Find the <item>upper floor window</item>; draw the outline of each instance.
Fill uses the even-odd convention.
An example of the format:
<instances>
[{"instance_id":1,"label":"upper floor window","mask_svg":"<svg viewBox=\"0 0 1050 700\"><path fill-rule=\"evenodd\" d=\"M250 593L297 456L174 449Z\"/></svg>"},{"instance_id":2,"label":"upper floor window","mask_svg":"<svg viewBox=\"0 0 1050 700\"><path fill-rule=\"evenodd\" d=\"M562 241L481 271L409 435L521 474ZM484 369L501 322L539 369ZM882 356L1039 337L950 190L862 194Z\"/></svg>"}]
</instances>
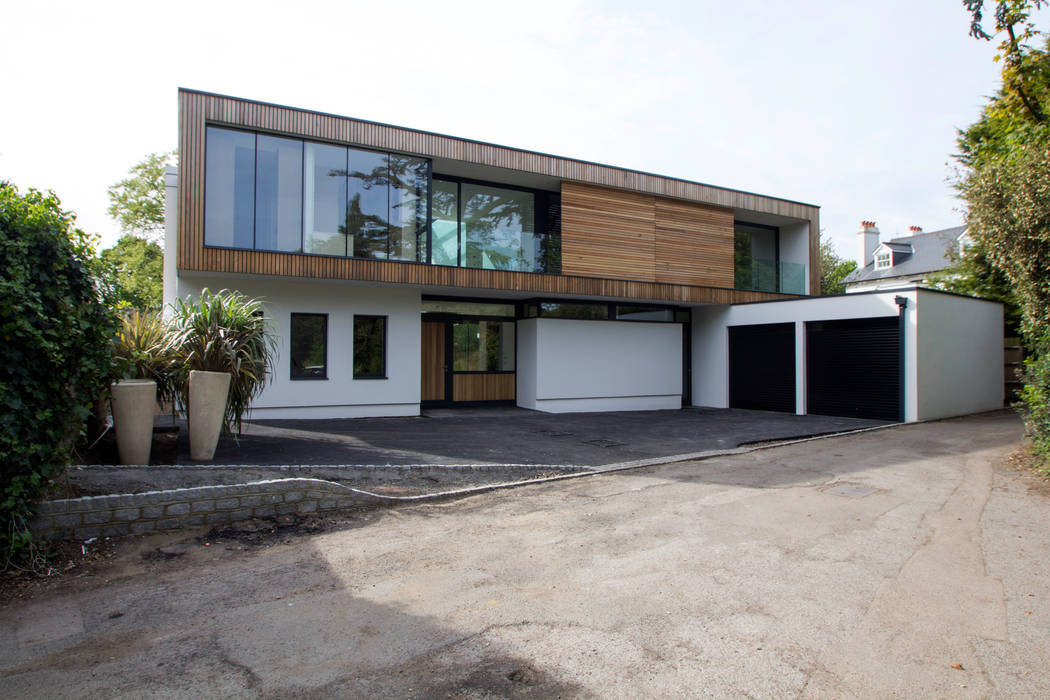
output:
<instances>
[{"instance_id":1,"label":"upper floor window","mask_svg":"<svg viewBox=\"0 0 1050 700\"><path fill-rule=\"evenodd\" d=\"M876 270L892 268L892 253L888 251L875 254L875 268Z\"/></svg>"},{"instance_id":2,"label":"upper floor window","mask_svg":"<svg viewBox=\"0 0 1050 700\"><path fill-rule=\"evenodd\" d=\"M744 290L778 292L779 232L776 228L753 225L739 225L735 226L734 241L734 277L736 289Z\"/></svg>"},{"instance_id":3,"label":"upper floor window","mask_svg":"<svg viewBox=\"0 0 1050 700\"><path fill-rule=\"evenodd\" d=\"M205 216L205 245L212 246L410 261L426 261L426 217L429 183L429 162L425 159L212 127L208 127L206 149Z\"/></svg>"},{"instance_id":4,"label":"upper floor window","mask_svg":"<svg viewBox=\"0 0 1050 700\"><path fill-rule=\"evenodd\" d=\"M434 264L486 269L536 272L559 273L561 268L560 237L555 214L558 196L551 193L434 177L431 234L432 260Z\"/></svg>"}]
</instances>

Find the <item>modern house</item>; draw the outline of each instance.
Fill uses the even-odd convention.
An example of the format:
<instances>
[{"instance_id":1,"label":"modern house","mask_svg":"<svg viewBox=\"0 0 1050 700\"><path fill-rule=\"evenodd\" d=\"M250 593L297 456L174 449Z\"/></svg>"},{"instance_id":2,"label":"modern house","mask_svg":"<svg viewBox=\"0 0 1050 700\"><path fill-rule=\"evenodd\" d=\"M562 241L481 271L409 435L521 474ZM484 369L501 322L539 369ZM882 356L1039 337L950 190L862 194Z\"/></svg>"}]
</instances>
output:
<instances>
[{"instance_id":1,"label":"modern house","mask_svg":"<svg viewBox=\"0 0 1050 700\"><path fill-rule=\"evenodd\" d=\"M960 253L966 242L966 226L961 226L924 233L920 227L914 226L909 227L909 235L880 242L880 233L874 221L863 221L858 232L860 265L844 279L847 293L919 286L929 275L944 269L950 264L952 252Z\"/></svg>"},{"instance_id":2,"label":"modern house","mask_svg":"<svg viewBox=\"0 0 1050 700\"><path fill-rule=\"evenodd\" d=\"M691 404L920 419L1001 405L1001 346L986 349L978 323L1001 323L1000 305L923 291L811 300L804 298L819 287L817 264L818 207L784 199L388 125L194 91L179 90L179 169L168 173L165 299L229 287L263 299L281 347L272 381L252 410L255 418L419 415L421 407L503 402L548 412L669 409ZM930 402L941 384L925 382L921 354L973 340L974 351L937 370L964 373L981 384L971 401ZM970 326L942 328L946 307L967 306ZM842 356L866 345L889 354L868 366ZM877 386L890 408L873 409L867 388ZM984 373L1000 383L990 398Z\"/></svg>"}]
</instances>

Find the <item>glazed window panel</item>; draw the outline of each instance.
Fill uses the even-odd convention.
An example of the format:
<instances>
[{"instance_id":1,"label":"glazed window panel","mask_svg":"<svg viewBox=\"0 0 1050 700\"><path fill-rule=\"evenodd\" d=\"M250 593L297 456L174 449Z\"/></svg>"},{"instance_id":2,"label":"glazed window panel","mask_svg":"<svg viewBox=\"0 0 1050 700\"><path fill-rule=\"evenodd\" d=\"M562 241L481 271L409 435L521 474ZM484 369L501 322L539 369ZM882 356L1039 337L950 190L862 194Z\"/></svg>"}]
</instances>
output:
<instances>
[{"instance_id":1,"label":"glazed window panel","mask_svg":"<svg viewBox=\"0 0 1050 700\"><path fill-rule=\"evenodd\" d=\"M536 266L538 247L535 237L535 198L533 193L489 186L464 183L461 187L461 221L463 229L461 259L464 267L520 271L533 271Z\"/></svg>"},{"instance_id":2,"label":"glazed window panel","mask_svg":"<svg viewBox=\"0 0 1050 700\"><path fill-rule=\"evenodd\" d=\"M515 326L514 322L489 321L467 321L453 323L453 372L500 372L515 371Z\"/></svg>"},{"instance_id":3,"label":"glazed window panel","mask_svg":"<svg viewBox=\"0 0 1050 700\"><path fill-rule=\"evenodd\" d=\"M389 158L387 154L349 148L347 187L347 207L346 226L349 239L348 245L354 257L384 259L389 258Z\"/></svg>"},{"instance_id":4,"label":"glazed window panel","mask_svg":"<svg viewBox=\"0 0 1050 700\"><path fill-rule=\"evenodd\" d=\"M290 324L290 379L327 379L327 314L292 313Z\"/></svg>"},{"instance_id":5,"label":"glazed window panel","mask_svg":"<svg viewBox=\"0 0 1050 700\"><path fill-rule=\"evenodd\" d=\"M395 260L426 262L426 224L429 169L426 159L391 154L389 161L390 185L389 237L389 258Z\"/></svg>"},{"instance_id":6,"label":"glazed window panel","mask_svg":"<svg viewBox=\"0 0 1050 700\"><path fill-rule=\"evenodd\" d=\"M254 246L255 174L255 134L213 127L208 127L206 133L205 208L205 224L204 239L207 246L250 249Z\"/></svg>"},{"instance_id":7,"label":"glazed window panel","mask_svg":"<svg viewBox=\"0 0 1050 700\"><path fill-rule=\"evenodd\" d=\"M288 252L302 252L303 144L301 140L258 135L256 144L255 197L255 249Z\"/></svg>"},{"instance_id":8,"label":"glazed window panel","mask_svg":"<svg viewBox=\"0 0 1050 700\"><path fill-rule=\"evenodd\" d=\"M371 316L355 315L354 320L353 357L354 379L373 379L386 378L386 332L387 318L383 316Z\"/></svg>"},{"instance_id":9,"label":"glazed window panel","mask_svg":"<svg viewBox=\"0 0 1050 700\"><path fill-rule=\"evenodd\" d=\"M457 266L459 262L459 242L460 238L459 213L459 186L457 182L435 179L432 184L431 215L431 263L438 265Z\"/></svg>"},{"instance_id":10,"label":"glazed window panel","mask_svg":"<svg viewBox=\"0 0 1050 700\"><path fill-rule=\"evenodd\" d=\"M323 144L306 143L304 151L304 220L305 252L328 255L345 256L347 252L346 213L347 148Z\"/></svg>"}]
</instances>

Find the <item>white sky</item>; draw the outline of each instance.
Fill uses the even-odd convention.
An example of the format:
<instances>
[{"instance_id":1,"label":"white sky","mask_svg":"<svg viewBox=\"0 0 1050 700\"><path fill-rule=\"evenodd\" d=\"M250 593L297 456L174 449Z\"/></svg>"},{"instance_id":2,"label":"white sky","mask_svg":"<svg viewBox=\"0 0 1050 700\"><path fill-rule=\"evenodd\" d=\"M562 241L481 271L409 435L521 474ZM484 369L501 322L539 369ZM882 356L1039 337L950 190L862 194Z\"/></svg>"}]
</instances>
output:
<instances>
[{"instance_id":1,"label":"white sky","mask_svg":"<svg viewBox=\"0 0 1050 700\"><path fill-rule=\"evenodd\" d=\"M970 39L962 0L809 1L561 2L307 2L35 2L6 3L0 27L0 177L20 186L54 190L86 230L101 234L104 246L114 243L120 232L107 214L106 189L147 153L176 148L176 89L180 86L406 126L793 199L822 206L821 224L844 256L855 257L855 233L862 218L876 220L885 238L918 224L928 231L958 225L963 220L949 183L957 129L972 123L999 80L991 44Z\"/></svg>"}]
</instances>

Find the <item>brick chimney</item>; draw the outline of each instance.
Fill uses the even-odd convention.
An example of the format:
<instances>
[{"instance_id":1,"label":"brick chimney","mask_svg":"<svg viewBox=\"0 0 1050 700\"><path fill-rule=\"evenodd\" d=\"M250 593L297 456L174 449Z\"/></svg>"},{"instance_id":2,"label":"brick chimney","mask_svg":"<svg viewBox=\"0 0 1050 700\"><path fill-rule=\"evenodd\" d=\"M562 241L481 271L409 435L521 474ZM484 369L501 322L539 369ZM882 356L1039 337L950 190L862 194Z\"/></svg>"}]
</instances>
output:
<instances>
[{"instance_id":1,"label":"brick chimney","mask_svg":"<svg viewBox=\"0 0 1050 700\"><path fill-rule=\"evenodd\" d=\"M860 238L860 245L859 249L860 257L860 268L864 267L873 261L873 255L875 250L879 244L880 233L874 221L868 221L866 220L861 222L861 227L857 234Z\"/></svg>"},{"instance_id":2,"label":"brick chimney","mask_svg":"<svg viewBox=\"0 0 1050 700\"><path fill-rule=\"evenodd\" d=\"M924 231L920 226L910 225L908 228L908 235L913 235L920 234Z\"/></svg>"}]
</instances>

